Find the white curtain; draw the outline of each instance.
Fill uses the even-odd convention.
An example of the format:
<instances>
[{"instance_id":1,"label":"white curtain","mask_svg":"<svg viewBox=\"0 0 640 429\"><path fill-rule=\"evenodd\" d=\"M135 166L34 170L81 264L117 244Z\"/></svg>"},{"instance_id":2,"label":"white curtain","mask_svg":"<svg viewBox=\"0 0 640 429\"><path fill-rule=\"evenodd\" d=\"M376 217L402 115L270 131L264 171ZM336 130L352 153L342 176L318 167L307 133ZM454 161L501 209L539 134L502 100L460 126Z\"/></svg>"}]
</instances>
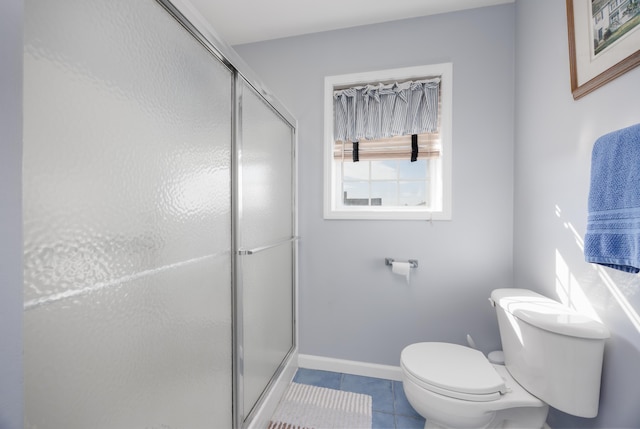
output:
<instances>
[{"instance_id":1,"label":"white curtain","mask_svg":"<svg viewBox=\"0 0 640 429\"><path fill-rule=\"evenodd\" d=\"M407 135L437 132L440 77L429 79L399 83L358 86L334 91L334 141L356 142L362 139L371 140Z\"/></svg>"}]
</instances>

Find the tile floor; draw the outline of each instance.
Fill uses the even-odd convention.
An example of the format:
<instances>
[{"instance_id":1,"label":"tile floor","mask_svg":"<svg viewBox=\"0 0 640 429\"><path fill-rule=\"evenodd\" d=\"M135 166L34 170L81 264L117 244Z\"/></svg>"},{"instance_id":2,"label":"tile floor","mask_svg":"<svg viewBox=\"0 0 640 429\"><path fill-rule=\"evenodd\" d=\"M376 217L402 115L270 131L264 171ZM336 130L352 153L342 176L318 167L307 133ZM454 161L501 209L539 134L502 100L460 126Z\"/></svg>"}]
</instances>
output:
<instances>
[{"instance_id":1,"label":"tile floor","mask_svg":"<svg viewBox=\"0 0 640 429\"><path fill-rule=\"evenodd\" d=\"M299 368L293 380L297 383L306 384L340 390L371 395L373 399L372 404L373 417L372 422L372 429L422 429L425 424L425 420L415 412L407 400L401 382L383 379L317 370Z\"/></svg>"}]
</instances>

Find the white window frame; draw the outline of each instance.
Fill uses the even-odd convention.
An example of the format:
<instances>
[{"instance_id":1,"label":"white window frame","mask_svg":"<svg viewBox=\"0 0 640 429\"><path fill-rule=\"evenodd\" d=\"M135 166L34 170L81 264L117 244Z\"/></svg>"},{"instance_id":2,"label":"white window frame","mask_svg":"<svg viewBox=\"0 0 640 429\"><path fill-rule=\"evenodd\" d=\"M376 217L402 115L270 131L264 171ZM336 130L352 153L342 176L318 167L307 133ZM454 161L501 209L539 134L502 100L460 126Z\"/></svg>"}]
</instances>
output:
<instances>
[{"instance_id":1,"label":"white window frame","mask_svg":"<svg viewBox=\"0 0 640 429\"><path fill-rule=\"evenodd\" d=\"M341 75L325 76L324 102L324 219L430 220L452 220L452 105L453 71L452 63L438 64ZM400 207L366 206L338 207L335 183L338 163L333 160L333 132L334 128L333 97L334 90L339 87L352 86L374 82L399 81L426 77L441 77L441 87L440 134L442 150L439 162L440 178L441 182L438 186L442 194L442 208L436 211L420 207L404 208Z\"/></svg>"}]
</instances>

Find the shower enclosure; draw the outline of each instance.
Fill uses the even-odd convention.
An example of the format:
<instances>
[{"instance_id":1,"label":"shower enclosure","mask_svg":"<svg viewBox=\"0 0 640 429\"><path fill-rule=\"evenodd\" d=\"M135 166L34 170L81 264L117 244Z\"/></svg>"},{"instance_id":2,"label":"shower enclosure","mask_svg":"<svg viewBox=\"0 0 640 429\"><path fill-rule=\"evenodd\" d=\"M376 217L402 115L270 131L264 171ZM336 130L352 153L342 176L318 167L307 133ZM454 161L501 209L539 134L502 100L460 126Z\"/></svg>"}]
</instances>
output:
<instances>
[{"instance_id":1,"label":"shower enclosure","mask_svg":"<svg viewBox=\"0 0 640 429\"><path fill-rule=\"evenodd\" d=\"M25 7L24 94L24 342L25 428L107 428L240 428L256 421L257 414L295 356L295 229L295 120L278 102L269 96L237 57L185 2L158 0L26 0Z\"/></svg>"}]
</instances>

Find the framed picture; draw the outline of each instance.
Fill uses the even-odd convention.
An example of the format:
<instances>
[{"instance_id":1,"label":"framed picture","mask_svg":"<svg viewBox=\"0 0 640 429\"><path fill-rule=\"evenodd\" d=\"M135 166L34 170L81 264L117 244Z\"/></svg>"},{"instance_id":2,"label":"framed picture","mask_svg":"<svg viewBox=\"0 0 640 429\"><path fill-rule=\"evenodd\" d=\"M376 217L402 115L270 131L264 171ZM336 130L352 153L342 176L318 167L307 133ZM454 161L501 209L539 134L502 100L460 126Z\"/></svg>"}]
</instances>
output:
<instances>
[{"instance_id":1,"label":"framed picture","mask_svg":"<svg viewBox=\"0 0 640 429\"><path fill-rule=\"evenodd\" d=\"M640 0L566 0L571 82L571 88L574 99L578 99L609 82L640 64Z\"/></svg>"}]
</instances>

